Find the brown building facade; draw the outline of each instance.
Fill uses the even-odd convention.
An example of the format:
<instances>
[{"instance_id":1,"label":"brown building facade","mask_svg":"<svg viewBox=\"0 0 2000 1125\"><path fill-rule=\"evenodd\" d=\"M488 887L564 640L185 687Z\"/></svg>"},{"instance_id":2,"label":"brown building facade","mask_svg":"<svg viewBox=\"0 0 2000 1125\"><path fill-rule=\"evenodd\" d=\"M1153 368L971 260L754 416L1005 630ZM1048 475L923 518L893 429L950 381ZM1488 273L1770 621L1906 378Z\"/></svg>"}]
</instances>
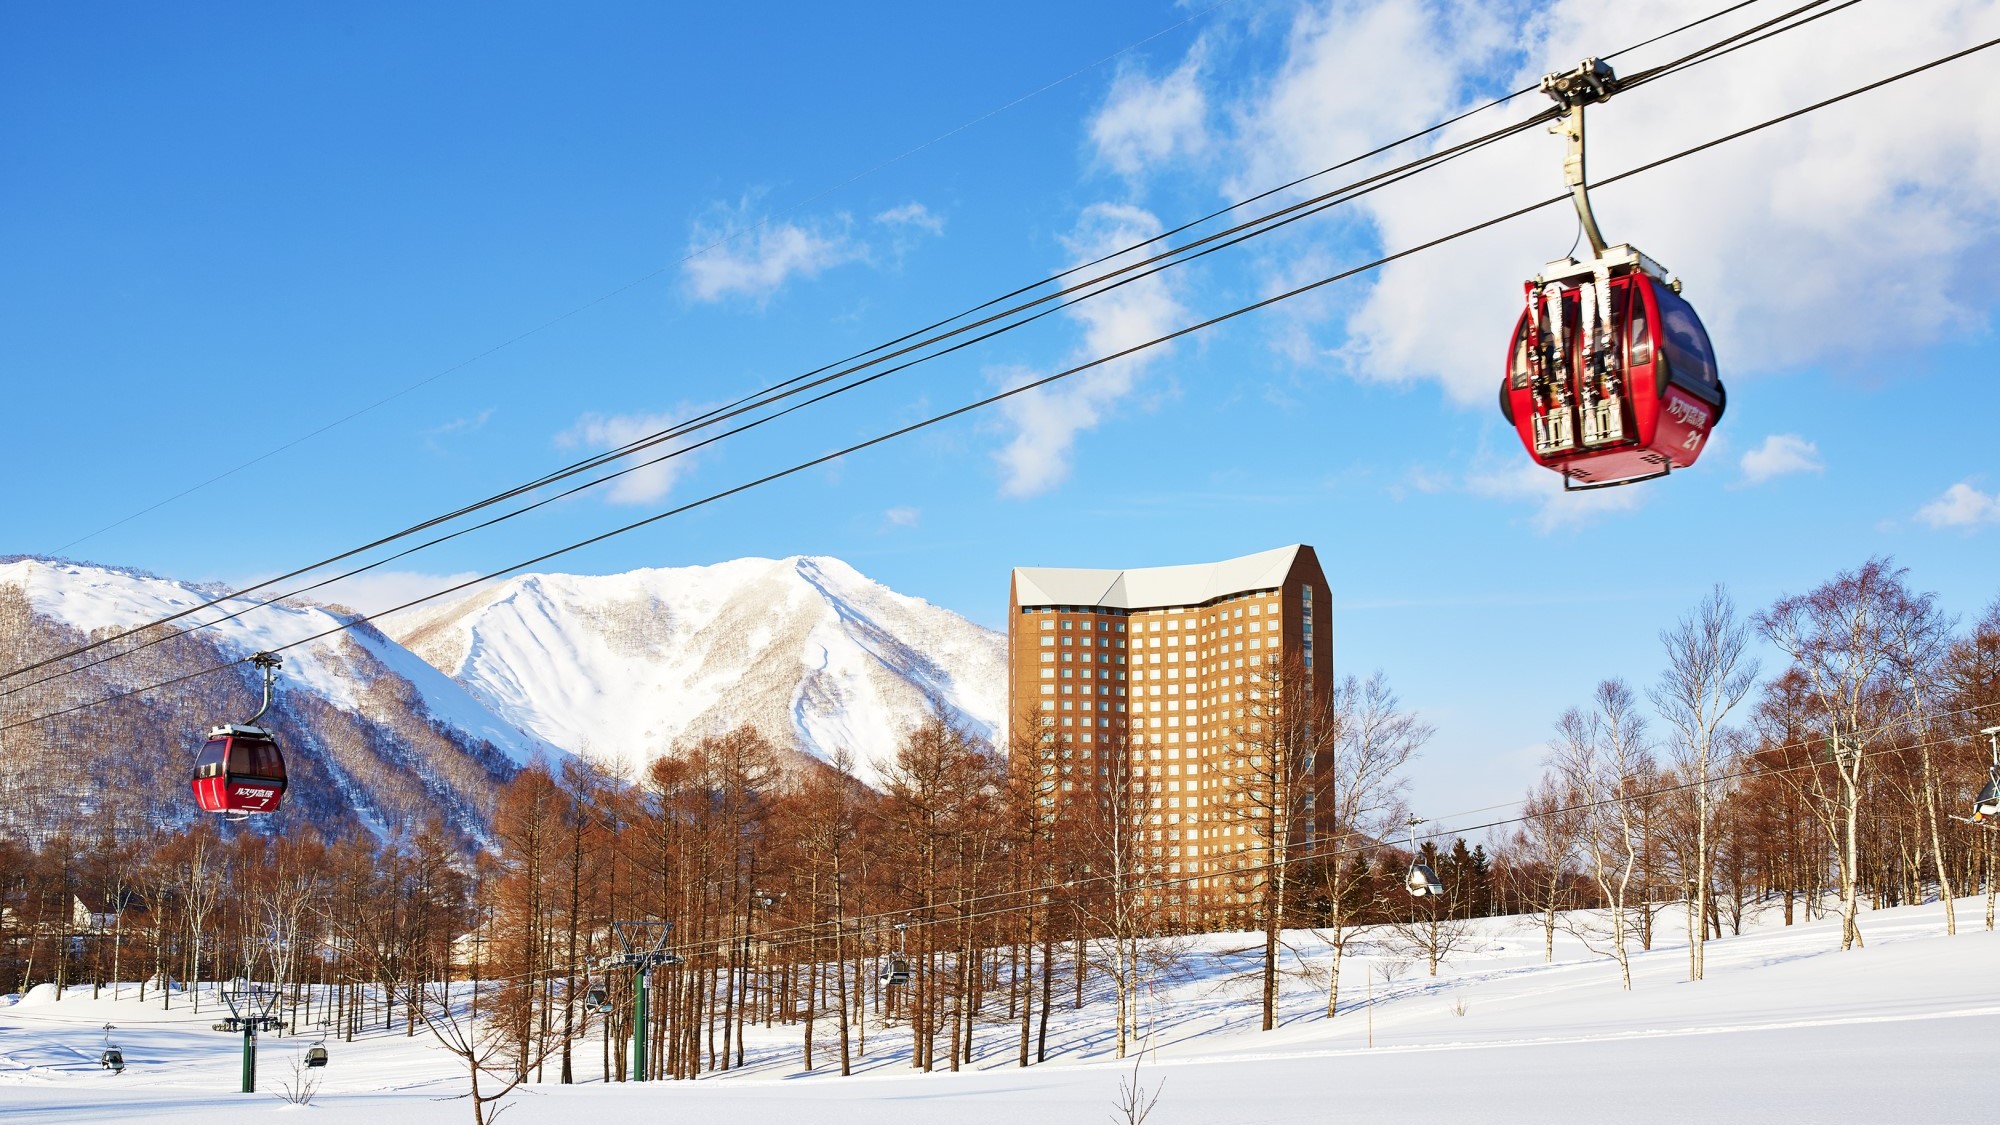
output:
<instances>
[{"instance_id":1,"label":"brown building facade","mask_svg":"<svg viewBox=\"0 0 2000 1125\"><path fill-rule=\"evenodd\" d=\"M1296 545L1215 563L1127 570L1016 568L1012 574L1009 623L1010 717L1016 731L1013 753L1035 752L1041 759L1046 805L1124 785L1138 824L1136 851L1163 890L1155 905L1198 922L1253 900L1260 882L1264 868L1270 846L1245 808L1271 796L1269 774L1259 774L1263 714L1281 670L1322 702L1332 694L1331 608L1326 581L1312 547ZM1312 817L1291 830L1292 843L1311 845Z\"/></svg>"}]
</instances>

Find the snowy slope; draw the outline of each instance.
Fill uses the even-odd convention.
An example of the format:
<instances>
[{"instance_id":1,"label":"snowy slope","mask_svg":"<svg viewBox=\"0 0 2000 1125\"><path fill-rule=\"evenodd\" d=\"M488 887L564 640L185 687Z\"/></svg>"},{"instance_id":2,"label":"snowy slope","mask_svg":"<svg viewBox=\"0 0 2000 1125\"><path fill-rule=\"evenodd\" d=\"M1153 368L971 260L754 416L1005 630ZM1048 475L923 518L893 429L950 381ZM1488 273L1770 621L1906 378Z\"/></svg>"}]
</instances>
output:
<instances>
[{"instance_id":1,"label":"snowy slope","mask_svg":"<svg viewBox=\"0 0 2000 1125\"><path fill-rule=\"evenodd\" d=\"M399 640L464 686L497 715L561 748L643 764L682 741L749 722L775 741L824 758L846 747L864 779L893 754L898 739L934 699L982 735L1000 736L1005 700L1004 637L927 602L895 593L833 557L795 557L779 560L748 558L702 567L642 570L600 577L542 573L517 577L416 617L391 621Z\"/></svg>"},{"instance_id":2,"label":"snowy slope","mask_svg":"<svg viewBox=\"0 0 2000 1125\"><path fill-rule=\"evenodd\" d=\"M562 752L490 711L458 684L368 624L328 608L233 599L142 637L110 639L225 592L116 568L33 558L0 558L0 666L17 667L93 640L108 641L101 648L21 677L0 695L0 718L16 726L0 753L0 828L44 839L92 819L126 823L184 823L201 816L188 796L185 773L208 725L246 719L257 707L260 684L254 670L235 661L260 650L283 650L271 710L261 720L283 745L291 783L281 812L248 828L279 833L304 822L333 833L360 829L387 835L439 820L476 841L485 837L498 787L526 761ZM61 714L60 723L23 722L38 716Z\"/></svg>"},{"instance_id":3,"label":"snowy slope","mask_svg":"<svg viewBox=\"0 0 2000 1125\"><path fill-rule=\"evenodd\" d=\"M386 669L411 683L426 713L471 738L488 742L520 764L552 749L539 740L494 716L457 684L371 627L361 626L282 652L281 691L303 689L348 712L363 709L361 693L378 670L363 670L349 644L359 647ZM116 568L34 558L17 558L0 564L0 586L12 585L23 591L33 611L88 635L101 630L124 630L199 605L223 592ZM207 625L198 632L230 658L274 650L335 629L350 618L321 607L260 603L251 599L233 599L175 623L181 630ZM248 610L239 617L223 621L227 615Z\"/></svg>"},{"instance_id":4,"label":"snowy slope","mask_svg":"<svg viewBox=\"0 0 2000 1125\"><path fill-rule=\"evenodd\" d=\"M1115 1120L1120 1082L1134 1079L1160 1096L1147 1125L1300 1125L1339 1122L1679 1125L1686 1122L1942 1122L1976 1116L1986 1103L2000 1003L1989 983L2000 935L1980 928L1981 900L1960 900L1958 935L1947 937L1937 903L1863 913L1864 949L1841 953L1833 919L1782 927L1774 910L1707 949L1707 980L1687 983L1685 945L1666 937L1634 960L1634 989L1622 991L1615 966L1563 937L1548 964L1530 919L1483 920L1481 948L1451 959L1434 979L1378 933L1362 934L1345 967L1340 1015L1325 1016L1326 947L1311 931L1288 932L1278 1029L1258 1031L1254 934L1209 934L1180 939L1179 969L1146 982L1136 1018L1146 1037L1142 1058L1115 1058L1115 1011L1101 973L1094 973L1081 1010L1060 998L1052 1011L1046 1064L1016 1065L1017 1029L997 988L975 1028L975 1060L960 1071L912 1071L908 1022L870 1017L854 1077L840 1077L832 1020L818 1021L815 1070L802 1069L800 1024L749 1028L747 1065L692 1081L604 1085L597 1018L580 1028L576 1086L558 1086L556 1066L508 1101L508 1125L585 1121L608 1125L682 1121L812 1122L816 1125L1098 1125ZM137 1001L129 984L118 1001L75 986L58 1001L51 985L0 1007L0 1119L71 1125L125 1119L192 1125L269 1122L289 1106L235 1093L240 1039L210 1031L216 998ZM386 1030L375 1020L356 1042L332 1041L324 1091L305 1116L322 1125L443 1125L467 1120L465 1072L422 1031L406 1039L399 1024ZM261 1088L276 1092L310 1038L274 1035L262 1038ZM94 1065L109 1022L131 1068L114 1077Z\"/></svg>"}]
</instances>

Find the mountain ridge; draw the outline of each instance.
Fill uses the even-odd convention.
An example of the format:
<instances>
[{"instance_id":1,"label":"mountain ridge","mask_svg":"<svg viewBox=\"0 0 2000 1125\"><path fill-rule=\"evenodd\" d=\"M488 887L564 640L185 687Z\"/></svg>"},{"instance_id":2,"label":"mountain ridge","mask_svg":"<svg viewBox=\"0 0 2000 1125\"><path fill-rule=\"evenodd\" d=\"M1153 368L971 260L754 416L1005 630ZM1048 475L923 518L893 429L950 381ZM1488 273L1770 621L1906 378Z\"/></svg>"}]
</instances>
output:
<instances>
[{"instance_id":1,"label":"mountain ridge","mask_svg":"<svg viewBox=\"0 0 2000 1125\"><path fill-rule=\"evenodd\" d=\"M901 733L933 704L984 737L999 739L1004 728L1004 638L926 600L895 592L832 556L795 555L780 559L750 557L702 566L640 569L601 576L541 573L516 576L391 624L390 634L512 724L572 753L602 755L638 766L697 737L747 722L778 743L824 760L845 748L864 779L874 781Z\"/></svg>"}]
</instances>

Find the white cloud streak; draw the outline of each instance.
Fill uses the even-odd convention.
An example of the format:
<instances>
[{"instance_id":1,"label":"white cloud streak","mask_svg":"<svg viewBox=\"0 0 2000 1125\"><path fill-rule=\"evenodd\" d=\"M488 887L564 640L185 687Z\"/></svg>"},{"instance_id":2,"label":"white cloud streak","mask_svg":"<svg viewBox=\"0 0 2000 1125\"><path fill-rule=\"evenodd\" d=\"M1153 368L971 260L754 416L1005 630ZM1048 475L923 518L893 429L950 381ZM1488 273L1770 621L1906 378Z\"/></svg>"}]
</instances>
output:
<instances>
[{"instance_id":1,"label":"white cloud streak","mask_svg":"<svg viewBox=\"0 0 2000 1125\"><path fill-rule=\"evenodd\" d=\"M2000 221L2000 85L1971 60L1929 73L1595 193L1599 219L1612 241L1630 241L1680 273L1714 336L1727 376L1907 347L1982 322ZM1226 185L1231 194L1260 189L1460 111L1498 87L1532 86L1543 72L1709 12L1708 0L1608 5L1596 0L1557 0L1518 26L1472 0L1342 2L1311 4L1294 20L1276 76L1231 110L1242 173ZM1621 95L1590 111L1591 175L1602 177L2000 34L2000 1L1936 0L1917 18L1896 4L1858 5L1717 61ZM1490 401L1523 279L1570 246L1576 227L1568 208L1555 208L1386 267L1346 321L1342 357L1358 377L1389 382L1435 381L1466 404ZM1382 248L1408 247L1561 191L1561 141L1535 130L1345 207ZM1627 74L1763 17L1759 10L1735 14L1616 61ZM1545 104L1530 96L1456 126L1433 141L1439 147L1482 133ZM1355 226L1318 225L1320 241L1351 244ZM1522 58L1513 74L1490 81L1496 63Z\"/></svg>"},{"instance_id":2,"label":"white cloud streak","mask_svg":"<svg viewBox=\"0 0 2000 1125\"><path fill-rule=\"evenodd\" d=\"M555 436L558 448L584 448L602 452L618 448L670 427L683 420L703 412L703 407L685 407L674 413L613 415L584 414L571 428ZM694 468L695 454L684 454L628 473L615 479L604 494L607 502L618 504L652 503L666 497L676 483ZM614 462L602 471L610 472L634 463L660 457L684 443L673 441L648 448L627 461Z\"/></svg>"},{"instance_id":3,"label":"white cloud streak","mask_svg":"<svg viewBox=\"0 0 2000 1125\"><path fill-rule=\"evenodd\" d=\"M306 595L303 599L321 604L340 606L363 614L374 615L423 597L478 579L481 572L433 573L405 571L373 571L335 581ZM450 598L463 597L481 587L476 585L411 610L417 612Z\"/></svg>"},{"instance_id":4,"label":"white cloud streak","mask_svg":"<svg viewBox=\"0 0 2000 1125\"><path fill-rule=\"evenodd\" d=\"M1201 154L1208 146L1208 100L1199 80L1203 49L1199 41L1180 67L1156 80L1137 70L1121 70L1112 85L1105 102L1090 123L1090 136L1100 160L1121 175L1136 176L1176 157Z\"/></svg>"},{"instance_id":5,"label":"white cloud streak","mask_svg":"<svg viewBox=\"0 0 2000 1125\"><path fill-rule=\"evenodd\" d=\"M1564 491L1561 476L1529 461L1510 459L1502 465L1476 468L1465 476L1464 491L1474 495L1536 505L1530 521L1536 531L1545 534L1580 526L1614 514L1636 510L1644 501L1643 489L1625 487L1580 491Z\"/></svg>"},{"instance_id":6,"label":"white cloud streak","mask_svg":"<svg viewBox=\"0 0 2000 1125\"><path fill-rule=\"evenodd\" d=\"M919 202L913 201L884 211L874 216L874 221L879 224L913 228L935 235L943 235L944 220Z\"/></svg>"},{"instance_id":7,"label":"white cloud streak","mask_svg":"<svg viewBox=\"0 0 2000 1125\"><path fill-rule=\"evenodd\" d=\"M1952 485L1939 497L1922 506L1916 514L1920 521L1934 528L1969 528L1992 524L2000 524L2000 493L1990 494L1981 491L1967 482L1959 482Z\"/></svg>"},{"instance_id":8,"label":"white cloud streak","mask_svg":"<svg viewBox=\"0 0 2000 1125\"><path fill-rule=\"evenodd\" d=\"M996 455L1003 474L1002 494L1020 498L1045 493L1068 477L1077 436L1099 425L1113 408L1137 389L1147 369L1170 350L1165 345L1084 372L1057 383L1003 401L1000 412L1013 437ZM1154 275L1092 297L1065 311L1084 329L1075 362L1120 351L1180 327L1187 315L1165 275ZM1074 261L1087 261L1157 235L1162 228L1155 215L1127 204L1099 203L1086 208L1065 247ZM1003 386L1018 386L1041 376L1042 372L1010 367L995 373ZM1141 250L1112 260L1106 268L1128 264L1145 253Z\"/></svg>"},{"instance_id":9,"label":"white cloud streak","mask_svg":"<svg viewBox=\"0 0 2000 1125\"><path fill-rule=\"evenodd\" d=\"M1743 454L1739 461L1744 485L1758 485L1781 476L1800 473L1822 473L1825 467L1815 443L1795 434L1771 434L1757 447Z\"/></svg>"},{"instance_id":10,"label":"white cloud streak","mask_svg":"<svg viewBox=\"0 0 2000 1125\"><path fill-rule=\"evenodd\" d=\"M829 222L758 221L751 218L748 200L734 207L718 206L693 225L683 274L688 293L698 301L715 302L731 298L747 298L760 302L768 300L794 278L810 279L834 267L866 258L867 246L852 237L845 217Z\"/></svg>"}]
</instances>

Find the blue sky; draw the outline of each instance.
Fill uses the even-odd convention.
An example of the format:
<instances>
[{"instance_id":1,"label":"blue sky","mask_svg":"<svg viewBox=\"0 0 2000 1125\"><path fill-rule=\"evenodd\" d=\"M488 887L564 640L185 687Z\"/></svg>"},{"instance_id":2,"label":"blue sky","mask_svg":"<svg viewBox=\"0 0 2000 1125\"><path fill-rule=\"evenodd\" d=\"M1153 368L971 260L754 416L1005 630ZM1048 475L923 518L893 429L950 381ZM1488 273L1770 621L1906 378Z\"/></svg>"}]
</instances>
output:
<instances>
[{"instance_id":1,"label":"blue sky","mask_svg":"<svg viewBox=\"0 0 2000 1125\"><path fill-rule=\"evenodd\" d=\"M1612 51L1722 4L1198 3L1009 6L595 5L559 14L537 5L15 6L0 14L8 174L0 178L0 308L12 424L0 552L65 554L182 577L236 580L273 573L528 478L609 443L819 365L1441 118L1588 53ZM1300 540L1317 546L1336 594L1337 656L1344 671L1382 670L1440 729L1415 778L1421 811L1441 815L1518 797L1554 716L1608 674L1647 683L1658 670L1657 631L1719 581L1751 608L1883 553L1967 615L2000 593L1993 252L2000 207L2000 53L1995 51L1600 193L1601 221L1681 273L1716 337L1732 399L1716 443L1691 473L1580 503L1530 467L1491 402L1521 280L1569 247L1575 221L1551 211L1230 324L1048 394L954 422L547 564L584 573L799 553L837 554L887 584L1001 627L1010 565L1140 566L1216 559ZM749 434L685 462L405 561L357 602L495 568L1558 191L1560 142L1535 131L1439 172ZM1918 21L1887 0L1868 0L1800 31L1622 96L1593 117L1593 172L1607 174L2000 33L2000 4L1937 0ZM1655 63L1782 7L1769 3L1618 61L1622 70ZM262 463L102 531L164 499L285 445ZM1474 132L1537 107L1523 100L1461 127Z\"/></svg>"}]
</instances>

